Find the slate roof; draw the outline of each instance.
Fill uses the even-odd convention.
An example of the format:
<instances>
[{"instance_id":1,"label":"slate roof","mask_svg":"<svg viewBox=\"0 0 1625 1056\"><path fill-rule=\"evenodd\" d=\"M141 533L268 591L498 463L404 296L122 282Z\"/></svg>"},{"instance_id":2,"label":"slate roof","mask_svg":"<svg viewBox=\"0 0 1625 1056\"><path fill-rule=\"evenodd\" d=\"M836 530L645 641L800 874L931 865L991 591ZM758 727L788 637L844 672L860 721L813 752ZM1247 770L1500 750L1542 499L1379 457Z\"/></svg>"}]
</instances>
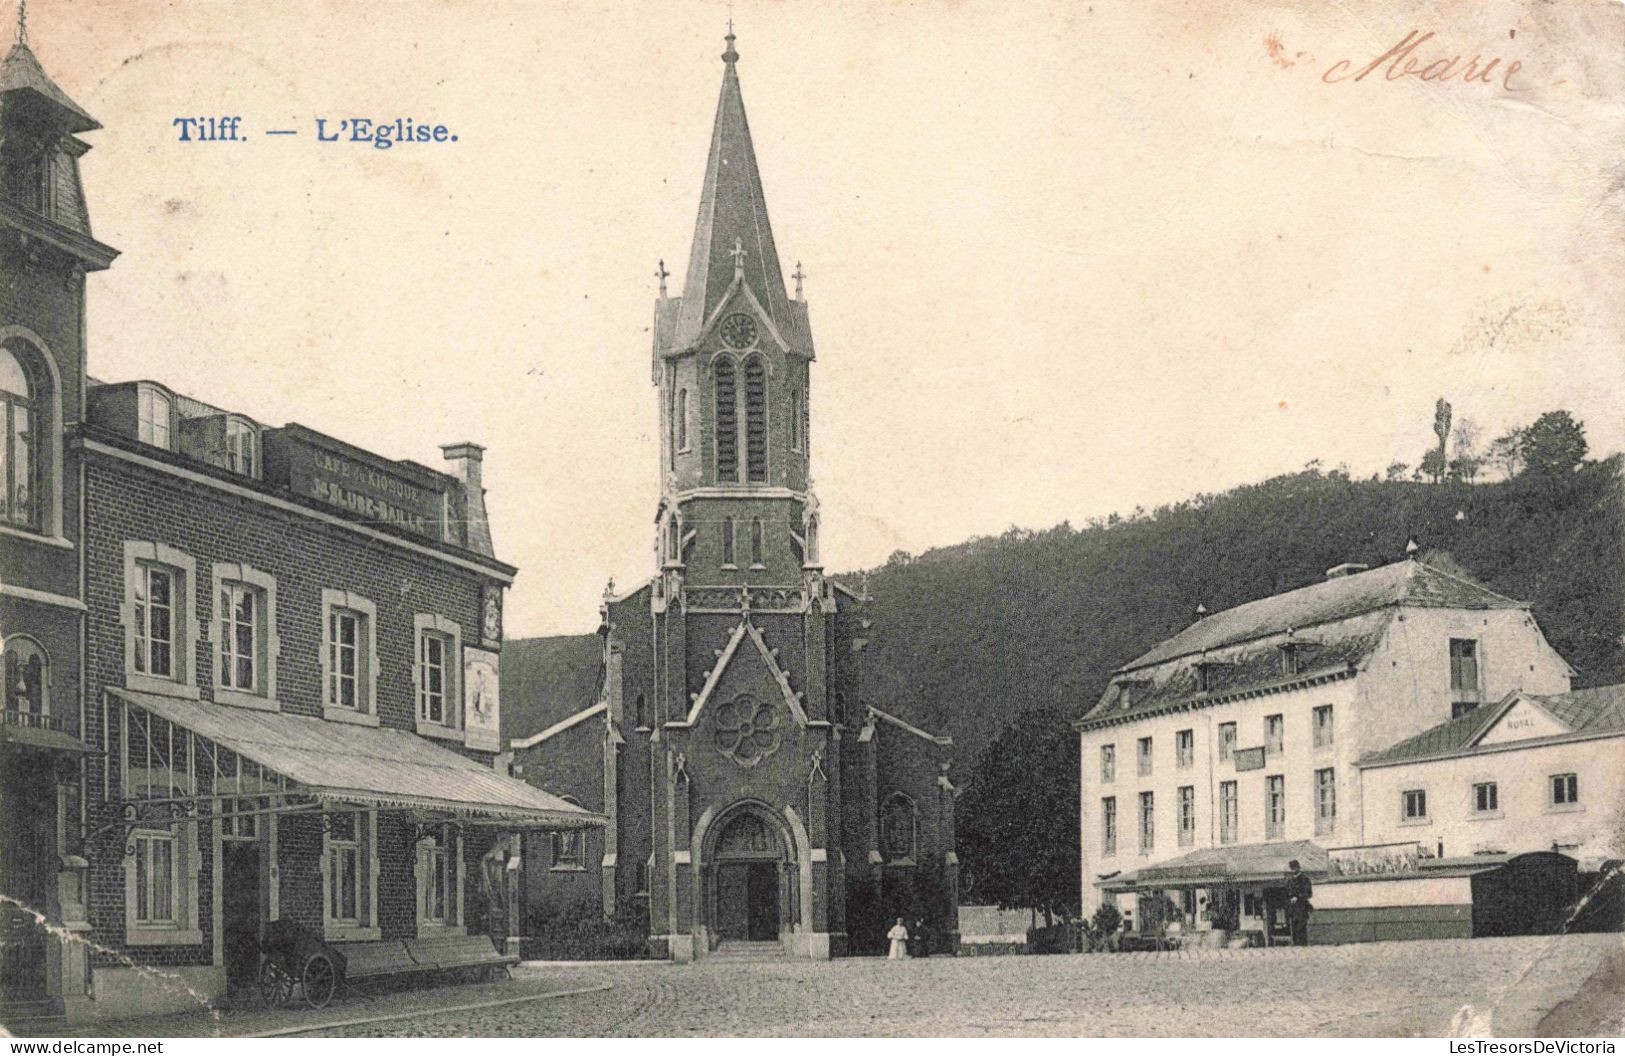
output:
<instances>
[{"instance_id":1,"label":"slate roof","mask_svg":"<svg viewBox=\"0 0 1625 1056\"><path fill-rule=\"evenodd\" d=\"M603 643L598 634L507 640L503 645L500 668L500 683L502 703L502 737L504 745L514 739L527 737L596 704L599 693Z\"/></svg>"},{"instance_id":2,"label":"slate roof","mask_svg":"<svg viewBox=\"0 0 1625 1056\"><path fill-rule=\"evenodd\" d=\"M1521 699L1532 701L1569 727L1573 737L1583 737L1614 732L1625 733L1625 684L1577 690L1561 694L1532 694L1515 692L1493 706L1481 707L1468 714L1433 727L1394 745L1361 758L1358 765L1365 767L1471 754L1483 751L1502 750L1519 742L1509 742L1480 746L1476 743ZM1537 739L1543 742L1555 740L1549 737Z\"/></svg>"},{"instance_id":3,"label":"slate roof","mask_svg":"<svg viewBox=\"0 0 1625 1056\"><path fill-rule=\"evenodd\" d=\"M0 93L31 92L55 107L57 118L69 132L76 134L102 128L100 124L61 90L44 71L37 58L25 43L18 42L10 50L0 68Z\"/></svg>"},{"instance_id":4,"label":"slate roof","mask_svg":"<svg viewBox=\"0 0 1625 1056\"><path fill-rule=\"evenodd\" d=\"M1406 560L1363 572L1320 581L1298 589L1253 601L1204 617L1120 669L1128 671L1294 629L1298 631L1395 605L1442 608L1501 609L1528 608L1527 604L1499 595L1487 588L1418 561Z\"/></svg>"}]
</instances>

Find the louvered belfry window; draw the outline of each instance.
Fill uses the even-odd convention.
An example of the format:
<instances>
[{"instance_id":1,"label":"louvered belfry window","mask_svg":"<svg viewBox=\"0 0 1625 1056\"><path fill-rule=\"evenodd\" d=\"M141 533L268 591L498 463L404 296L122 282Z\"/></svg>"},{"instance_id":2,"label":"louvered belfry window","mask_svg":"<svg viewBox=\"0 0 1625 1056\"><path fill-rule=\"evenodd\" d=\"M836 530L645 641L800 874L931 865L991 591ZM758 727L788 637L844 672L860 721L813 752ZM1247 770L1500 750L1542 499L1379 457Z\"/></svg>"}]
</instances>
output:
<instances>
[{"instance_id":1,"label":"louvered belfry window","mask_svg":"<svg viewBox=\"0 0 1625 1056\"><path fill-rule=\"evenodd\" d=\"M714 369L717 473L718 481L738 481L738 469L737 383L734 365L729 359L718 359Z\"/></svg>"},{"instance_id":2,"label":"louvered belfry window","mask_svg":"<svg viewBox=\"0 0 1625 1056\"><path fill-rule=\"evenodd\" d=\"M767 482L767 431L765 377L765 371L760 359L753 359L745 366L745 384L748 481L753 482Z\"/></svg>"}]
</instances>

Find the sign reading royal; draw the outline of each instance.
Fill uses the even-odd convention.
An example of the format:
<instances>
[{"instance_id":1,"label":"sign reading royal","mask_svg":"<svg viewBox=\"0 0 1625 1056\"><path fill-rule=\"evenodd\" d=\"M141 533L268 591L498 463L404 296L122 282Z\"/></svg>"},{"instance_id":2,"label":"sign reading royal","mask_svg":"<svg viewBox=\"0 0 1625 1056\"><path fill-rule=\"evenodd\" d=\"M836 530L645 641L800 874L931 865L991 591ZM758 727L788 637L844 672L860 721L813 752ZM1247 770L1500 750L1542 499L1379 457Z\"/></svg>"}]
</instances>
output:
<instances>
[{"instance_id":1,"label":"sign reading royal","mask_svg":"<svg viewBox=\"0 0 1625 1056\"><path fill-rule=\"evenodd\" d=\"M268 432L265 439L265 463L267 478L286 485L292 492L365 520L433 539L441 539L445 481L439 474L410 463L391 462L296 425Z\"/></svg>"}]
</instances>

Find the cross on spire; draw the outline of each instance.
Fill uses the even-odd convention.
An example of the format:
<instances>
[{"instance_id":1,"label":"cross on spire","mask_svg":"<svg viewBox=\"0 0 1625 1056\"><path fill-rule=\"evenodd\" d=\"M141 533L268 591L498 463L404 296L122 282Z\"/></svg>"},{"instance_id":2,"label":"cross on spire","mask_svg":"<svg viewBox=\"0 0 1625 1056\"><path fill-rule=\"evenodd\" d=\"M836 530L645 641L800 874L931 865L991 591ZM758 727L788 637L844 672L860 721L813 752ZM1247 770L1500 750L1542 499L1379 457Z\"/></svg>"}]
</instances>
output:
<instances>
[{"instance_id":1,"label":"cross on spire","mask_svg":"<svg viewBox=\"0 0 1625 1056\"><path fill-rule=\"evenodd\" d=\"M666 268L662 257L658 263L658 268L655 274L659 283L659 295L663 300L667 295L667 286L666 281L670 274Z\"/></svg>"},{"instance_id":2,"label":"cross on spire","mask_svg":"<svg viewBox=\"0 0 1625 1056\"><path fill-rule=\"evenodd\" d=\"M27 15L26 10L27 0L19 0L18 13L18 22L16 40L17 44L27 45Z\"/></svg>"},{"instance_id":3,"label":"cross on spire","mask_svg":"<svg viewBox=\"0 0 1625 1056\"><path fill-rule=\"evenodd\" d=\"M733 28L733 20L730 13L728 24L728 31L725 37L726 49L722 56L724 62L731 66L739 57L734 46L736 39Z\"/></svg>"},{"instance_id":4,"label":"cross on spire","mask_svg":"<svg viewBox=\"0 0 1625 1056\"><path fill-rule=\"evenodd\" d=\"M806 276L803 270L801 262L798 260L792 277L795 282L795 296L797 300L803 300L803 282Z\"/></svg>"},{"instance_id":5,"label":"cross on spire","mask_svg":"<svg viewBox=\"0 0 1625 1056\"><path fill-rule=\"evenodd\" d=\"M747 254L743 247L742 240L736 237L734 248L729 252L734 261L736 277L742 277L744 269L744 261Z\"/></svg>"}]
</instances>

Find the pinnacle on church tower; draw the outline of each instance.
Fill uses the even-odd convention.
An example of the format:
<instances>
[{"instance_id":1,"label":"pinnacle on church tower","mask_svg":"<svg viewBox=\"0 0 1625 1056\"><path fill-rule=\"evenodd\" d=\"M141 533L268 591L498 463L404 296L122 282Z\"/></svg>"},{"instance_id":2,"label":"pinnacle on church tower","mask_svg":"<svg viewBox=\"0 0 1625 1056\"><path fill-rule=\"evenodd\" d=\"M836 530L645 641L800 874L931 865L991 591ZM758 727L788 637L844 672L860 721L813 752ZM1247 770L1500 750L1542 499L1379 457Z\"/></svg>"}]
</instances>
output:
<instances>
[{"instance_id":1,"label":"pinnacle on church tower","mask_svg":"<svg viewBox=\"0 0 1625 1056\"><path fill-rule=\"evenodd\" d=\"M795 327L773 236L738 78L736 40L730 19L723 59L725 67L675 336L680 347L697 339L738 275L780 332L792 332Z\"/></svg>"}]
</instances>

